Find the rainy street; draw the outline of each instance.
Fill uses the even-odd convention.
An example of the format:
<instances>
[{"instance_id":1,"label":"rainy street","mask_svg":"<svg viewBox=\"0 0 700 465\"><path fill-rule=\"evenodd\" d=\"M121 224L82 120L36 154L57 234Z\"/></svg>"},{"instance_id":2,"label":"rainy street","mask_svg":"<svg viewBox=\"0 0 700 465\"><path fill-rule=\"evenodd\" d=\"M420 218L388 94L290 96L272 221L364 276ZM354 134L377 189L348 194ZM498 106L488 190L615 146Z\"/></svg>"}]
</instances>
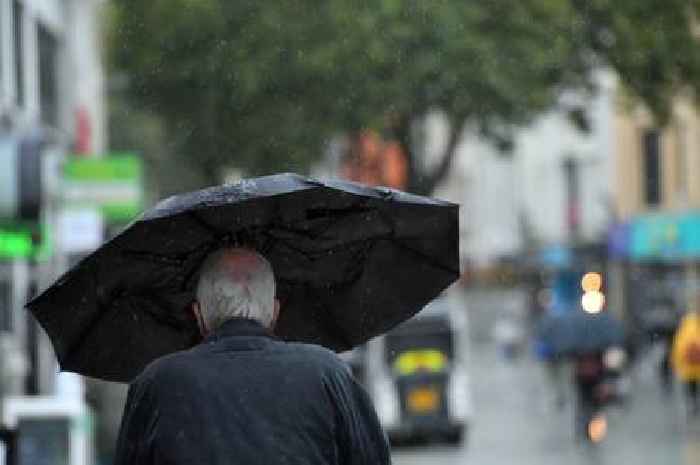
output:
<instances>
[{"instance_id":1,"label":"rainy street","mask_svg":"<svg viewBox=\"0 0 700 465\"><path fill-rule=\"evenodd\" d=\"M428 445L394 448L393 459L396 465L441 464L473 464L486 465L519 464L573 464L697 465L700 461L700 422L686 419L679 390L668 396L662 394L656 375L653 352L646 355L635 369L631 401L627 408L609 412L609 433L602 444L594 446L576 443L573 433L571 401L561 410L556 409L547 394L547 388L541 366L527 353L514 361L506 361L498 352L493 342L472 330L469 359L470 365L471 392L474 400L474 413L467 441L459 448L437 445ZM487 309L469 309L470 324L477 327L479 333L487 332L493 318L487 314Z\"/></svg>"},{"instance_id":2,"label":"rainy street","mask_svg":"<svg viewBox=\"0 0 700 465\"><path fill-rule=\"evenodd\" d=\"M275 464L297 463L403 465L700 465L700 4L700 0L632 1L539 0L418 1L42 0L0 0L0 465Z\"/></svg>"}]
</instances>

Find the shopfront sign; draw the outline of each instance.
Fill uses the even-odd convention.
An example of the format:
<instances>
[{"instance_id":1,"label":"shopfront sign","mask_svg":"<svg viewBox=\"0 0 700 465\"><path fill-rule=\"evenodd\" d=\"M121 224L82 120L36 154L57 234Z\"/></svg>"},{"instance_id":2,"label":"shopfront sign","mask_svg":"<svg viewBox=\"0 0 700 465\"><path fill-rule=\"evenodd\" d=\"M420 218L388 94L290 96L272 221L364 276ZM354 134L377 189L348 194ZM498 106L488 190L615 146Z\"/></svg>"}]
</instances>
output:
<instances>
[{"instance_id":1,"label":"shopfront sign","mask_svg":"<svg viewBox=\"0 0 700 465\"><path fill-rule=\"evenodd\" d=\"M691 212L680 214L654 214L638 217L631 222L630 237L630 257L634 260L648 260L671 261L695 259L700 259L700 212Z\"/></svg>"},{"instance_id":2,"label":"shopfront sign","mask_svg":"<svg viewBox=\"0 0 700 465\"><path fill-rule=\"evenodd\" d=\"M87 208L94 207L100 209L107 222L117 223L130 221L141 212L143 205L143 172L141 159L134 155L122 154L91 158L77 157L69 159L64 166L62 194L64 205L71 208Z\"/></svg>"}]
</instances>

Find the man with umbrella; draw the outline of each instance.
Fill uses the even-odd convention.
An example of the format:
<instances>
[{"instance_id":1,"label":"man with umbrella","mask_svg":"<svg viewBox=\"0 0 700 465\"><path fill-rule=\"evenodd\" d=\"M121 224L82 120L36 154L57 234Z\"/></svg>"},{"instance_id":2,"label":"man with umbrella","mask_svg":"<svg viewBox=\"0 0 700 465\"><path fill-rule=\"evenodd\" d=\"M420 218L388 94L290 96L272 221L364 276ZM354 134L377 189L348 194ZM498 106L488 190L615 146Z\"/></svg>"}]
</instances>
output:
<instances>
[{"instance_id":1,"label":"man with umbrella","mask_svg":"<svg viewBox=\"0 0 700 465\"><path fill-rule=\"evenodd\" d=\"M236 248L217 251L207 258L202 267L193 310L204 340L192 349L161 358L150 364L131 386L118 444L116 464L209 464L226 463L385 464L390 462L388 446L369 399L341 361L331 352L318 346L280 341L271 334L279 310L272 268L265 258L250 250Z\"/></svg>"},{"instance_id":2,"label":"man with umbrella","mask_svg":"<svg viewBox=\"0 0 700 465\"><path fill-rule=\"evenodd\" d=\"M413 316L460 276L458 205L385 188L374 188L337 180L325 181L282 173L174 196L159 203L66 273L27 305L52 341L61 369L109 381L132 382L119 445L119 463L385 463L389 461L386 443L365 395L331 351L340 352L359 346Z\"/></svg>"}]
</instances>

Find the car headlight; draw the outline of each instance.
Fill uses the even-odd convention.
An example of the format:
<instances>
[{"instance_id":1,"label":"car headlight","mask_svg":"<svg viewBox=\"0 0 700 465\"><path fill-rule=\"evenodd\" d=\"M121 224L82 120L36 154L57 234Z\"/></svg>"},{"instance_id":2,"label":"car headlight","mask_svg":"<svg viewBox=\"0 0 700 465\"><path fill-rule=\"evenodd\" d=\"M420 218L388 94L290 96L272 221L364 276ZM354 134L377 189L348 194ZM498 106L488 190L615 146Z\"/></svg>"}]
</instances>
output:
<instances>
[{"instance_id":1,"label":"car headlight","mask_svg":"<svg viewBox=\"0 0 700 465\"><path fill-rule=\"evenodd\" d=\"M614 370L621 370L626 362L627 357L625 351L621 348L617 347L613 347L606 350L603 357L603 361L604 365L607 369Z\"/></svg>"}]
</instances>

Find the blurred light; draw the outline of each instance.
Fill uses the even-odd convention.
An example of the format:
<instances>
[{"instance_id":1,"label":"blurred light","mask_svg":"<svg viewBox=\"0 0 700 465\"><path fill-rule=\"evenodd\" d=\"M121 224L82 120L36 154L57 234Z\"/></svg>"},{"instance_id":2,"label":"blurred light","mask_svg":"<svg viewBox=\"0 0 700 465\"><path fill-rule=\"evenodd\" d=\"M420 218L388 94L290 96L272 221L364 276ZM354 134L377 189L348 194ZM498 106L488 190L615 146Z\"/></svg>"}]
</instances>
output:
<instances>
[{"instance_id":1,"label":"blurred light","mask_svg":"<svg viewBox=\"0 0 700 465\"><path fill-rule=\"evenodd\" d=\"M470 394L468 377L463 367L457 366L452 372L448 379L448 391L447 389L449 413L448 414L453 421L462 423L468 421L473 409L471 396Z\"/></svg>"},{"instance_id":2,"label":"blurred light","mask_svg":"<svg viewBox=\"0 0 700 465\"><path fill-rule=\"evenodd\" d=\"M592 418L588 425L588 433L591 440L595 443L602 441L605 437L607 432L607 423L606 418L602 415L597 415Z\"/></svg>"},{"instance_id":3,"label":"blurred light","mask_svg":"<svg viewBox=\"0 0 700 465\"><path fill-rule=\"evenodd\" d=\"M589 291L584 293L581 302L583 309L587 312L592 314L596 314L601 312L605 304L605 298L604 294L599 291Z\"/></svg>"},{"instance_id":4,"label":"blurred light","mask_svg":"<svg viewBox=\"0 0 700 465\"><path fill-rule=\"evenodd\" d=\"M400 375L404 376L413 374L417 372L439 372L445 369L447 362L447 356L440 351L435 349L425 349L423 350L406 351L396 358L394 365L394 370Z\"/></svg>"},{"instance_id":5,"label":"blurred light","mask_svg":"<svg viewBox=\"0 0 700 465\"><path fill-rule=\"evenodd\" d=\"M589 272L584 275L581 281L581 285L582 289L586 292L600 291L602 284L602 277L599 273L595 272Z\"/></svg>"},{"instance_id":6,"label":"blurred light","mask_svg":"<svg viewBox=\"0 0 700 465\"><path fill-rule=\"evenodd\" d=\"M604 364L608 369L615 370L620 370L626 362L626 353L622 348L618 347L612 347L605 351L603 360Z\"/></svg>"},{"instance_id":7,"label":"blurred light","mask_svg":"<svg viewBox=\"0 0 700 465\"><path fill-rule=\"evenodd\" d=\"M0 257L15 258L22 257L26 257L30 255L32 251L32 236L30 232L22 231L10 231L0 230Z\"/></svg>"}]
</instances>

